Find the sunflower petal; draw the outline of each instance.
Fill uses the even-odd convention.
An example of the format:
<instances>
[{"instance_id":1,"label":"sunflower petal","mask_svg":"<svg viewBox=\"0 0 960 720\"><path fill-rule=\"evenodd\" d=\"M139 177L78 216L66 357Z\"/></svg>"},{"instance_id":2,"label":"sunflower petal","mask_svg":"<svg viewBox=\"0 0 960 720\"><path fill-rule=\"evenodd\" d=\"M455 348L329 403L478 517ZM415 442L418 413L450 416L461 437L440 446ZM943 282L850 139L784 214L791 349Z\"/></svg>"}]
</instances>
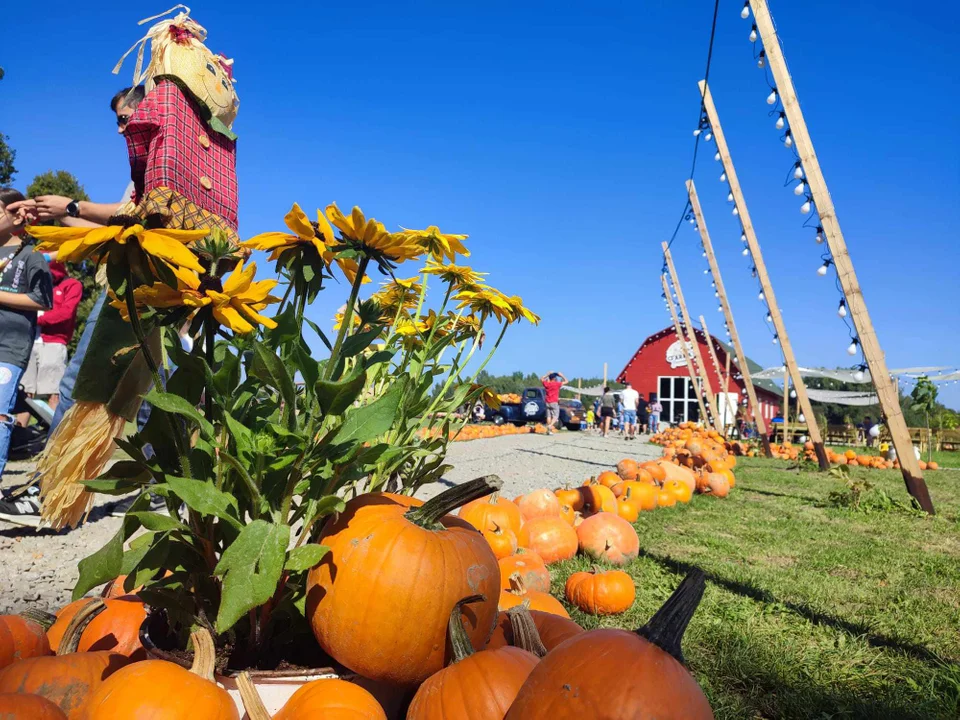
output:
<instances>
[{"instance_id":1,"label":"sunflower petal","mask_svg":"<svg viewBox=\"0 0 960 720\"><path fill-rule=\"evenodd\" d=\"M241 247L257 250L267 251L296 244L300 239L296 236L289 233L277 232L264 232L240 243Z\"/></svg>"},{"instance_id":2,"label":"sunflower petal","mask_svg":"<svg viewBox=\"0 0 960 720\"><path fill-rule=\"evenodd\" d=\"M224 305L214 305L213 314L219 323L235 332L242 333L247 333L253 331L254 327L229 303Z\"/></svg>"},{"instance_id":3,"label":"sunflower petal","mask_svg":"<svg viewBox=\"0 0 960 720\"><path fill-rule=\"evenodd\" d=\"M284 220L287 226L295 235L303 240L311 240L315 235L313 226L306 215L297 203L294 203L292 209L285 215Z\"/></svg>"},{"instance_id":4,"label":"sunflower petal","mask_svg":"<svg viewBox=\"0 0 960 720\"><path fill-rule=\"evenodd\" d=\"M223 284L223 293L229 296L233 296L245 292L250 286L256 271L256 263L251 263L245 267L242 261L227 278Z\"/></svg>"},{"instance_id":5,"label":"sunflower petal","mask_svg":"<svg viewBox=\"0 0 960 720\"><path fill-rule=\"evenodd\" d=\"M165 234L155 230L144 230L140 236L140 244L145 252L166 261L172 265L188 268L200 273L205 272L195 255L180 242L174 239L169 238Z\"/></svg>"}]
</instances>

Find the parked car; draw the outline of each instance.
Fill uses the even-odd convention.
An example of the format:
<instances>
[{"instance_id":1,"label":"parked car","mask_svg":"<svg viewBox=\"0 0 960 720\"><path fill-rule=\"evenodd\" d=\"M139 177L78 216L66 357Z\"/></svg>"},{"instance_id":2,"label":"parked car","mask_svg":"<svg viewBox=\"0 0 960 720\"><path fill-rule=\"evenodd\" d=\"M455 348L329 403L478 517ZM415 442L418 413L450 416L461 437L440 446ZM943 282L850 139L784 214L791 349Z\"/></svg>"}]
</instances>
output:
<instances>
[{"instance_id":1,"label":"parked car","mask_svg":"<svg viewBox=\"0 0 960 720\"><path fill-rule=\"evenodd\" d=\"M484 408L485 419L491 420L498 425L509 423L519 426L529 423L546 423L546 409L545 392L542 387L532 387L524 390L519 403L502 403L499 409L495 410L489 407ZM561 398L559 424L571 430L578 430L581 426L581 421L584 416L584 410L581 402L575 399Z\"/></svg>"}]
</instances>

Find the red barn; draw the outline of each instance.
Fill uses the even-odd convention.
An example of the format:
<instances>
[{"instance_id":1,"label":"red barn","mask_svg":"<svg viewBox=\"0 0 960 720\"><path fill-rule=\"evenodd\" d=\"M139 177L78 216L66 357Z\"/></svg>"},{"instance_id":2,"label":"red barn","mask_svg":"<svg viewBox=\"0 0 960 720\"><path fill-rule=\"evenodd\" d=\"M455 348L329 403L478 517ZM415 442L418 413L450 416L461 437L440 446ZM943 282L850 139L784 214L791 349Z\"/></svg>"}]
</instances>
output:
<instances>
[{"instance_id":1,"label":"red barn","mask_svg":"<svg viewBox=\"0 0 960 720\"><path fill-rule=\"evenodd\" d=\"M684 357L684 344L676 336L674 327L670 326L648 337L628 362L616 379L620 383L628 382L648 399L655 394L663 406L662 420L671 422L699 420L699 408L695 389L690 380ZM737 403L741 404L746 397L745 385L738 369L735 351L732 347L712 337L721 372L725 371L728 353L731 358L729 381L725 389L731 404L726 406L719 396L717 404L726 425L733 422L726 409ZM782 390L770 380L755 380L754 384L763 417L768 421L780 414ZM708 376L715 394L723 392L723 380L713 367L706 336L699 330L694 330L701 354L708 369ZM750 372L758 372L763 368L747 358ZM685 349L694 358L692 348Z\"/></svg>"}]
</instances>

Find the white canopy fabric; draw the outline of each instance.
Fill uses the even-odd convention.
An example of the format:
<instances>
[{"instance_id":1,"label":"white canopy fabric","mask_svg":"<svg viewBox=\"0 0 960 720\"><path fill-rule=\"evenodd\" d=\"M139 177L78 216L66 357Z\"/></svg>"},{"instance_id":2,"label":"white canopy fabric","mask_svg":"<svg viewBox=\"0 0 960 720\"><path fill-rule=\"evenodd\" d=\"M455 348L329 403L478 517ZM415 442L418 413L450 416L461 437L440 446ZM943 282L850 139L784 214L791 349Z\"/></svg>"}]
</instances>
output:
<instances>
[{"instance_id":1,"label":"white canopy fabric","mask_svg":"<svg viewBox=\"0 0 960 720\"><path fill-rule=\"evenodd\" d=\"M846 383L863 384L868 384L872 382L870 371L863 371L862 377L858 377L859 372L855 370L842 369L809 368L799 367L801 377L810 377L831 379ZM918 377L925 374L934 382L945 381L949 378L955 379L960 377L960 373L953 373L949 375L929 375L929 373L952 369L949 367L924 367L919 368L912 368L890 369L891 375L905 375L911 377ZM753 374L754 379L778 380L784 376L785 366L772 367Z\"/></svg>"},{"instance_id":2,"label":"white canopy fabric","mask_svg":"<svg viewBox=\"0 0 960 720\"><path fill-rule=\"evenodd\" d=\"M852 391L837 391L813 389L808 389L807 394L811 401L856 406L867 406L879 404L879 399L875 393L867 393Z\"/></svg>"},{"instance_id":3,"label":"white canopy fabric","mask_svg":"<svg viewBox=\"0 0 960 720\"><path fill-rule=\"evenodd\" d=\"M564 385L562 389L571 392L593 397L599 397L603 395L603 386L597 386L586 388L579 388L567 385Z\"/></svg>"}]
</instances>

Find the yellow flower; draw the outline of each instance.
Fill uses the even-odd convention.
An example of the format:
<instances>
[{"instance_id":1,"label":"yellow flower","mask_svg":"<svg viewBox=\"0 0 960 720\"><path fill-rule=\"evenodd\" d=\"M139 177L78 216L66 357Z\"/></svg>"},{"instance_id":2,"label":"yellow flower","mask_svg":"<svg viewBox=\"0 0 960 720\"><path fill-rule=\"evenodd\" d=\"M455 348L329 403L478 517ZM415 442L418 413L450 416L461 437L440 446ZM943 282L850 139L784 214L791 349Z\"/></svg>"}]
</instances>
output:
<instances>
[{"instance_id":1,"label":"yellow flower","mask_svg":"<svg viewBox=\"0 0 960 720\"><path fill-rule=\"evenodd\" d=\"M166 308L184 306L198 309L211 305L213 317L222 325L238 333L247 333L254 330L253 322L272 328L278 327L273 320L258 313L269 305L280 302L280 298L268 294L278 283L274 280L253 281L257 265L251 262L245 270L242 261L225 280L220 288L211 281L203 281L195 274L182 270L174 270L179 286L175 289L163 283L158 283L134 289L134 298L137 305L158 308ZM111 291L111 305L119 309L125 319L129 319L126 302L116 297Z\"/></svg>"},{"instance_id":2,"label":"yellow flower","mask_svg":"<svg viewBox=\"0 0 960 720\"><path fill-rule=\"evenodd\" d=\"M389 233L381 223L373 219L367 220L359 207L354 207L350 217L345 217L334 202L326 207L326 215L330 222L340 230L343 237L349 243L360 245L359 250L370 256L382 255L391 261L400 262L418 257L424 253L419 245L401 233Z\"/></svg>"},{"instance_id":3,"label":"yellow flower","mask_svg":"<svg viewBox=\"0 0 960 720\"><path fill-rule=\"evenodd\" d=\"M422 283L418 282L419 276L406 279L398 279L382 284L382 289L377 293L375 298L382 307L396 307L402 305L406 307L416 306L423 287Z\"/></svg>"},{"instance_id":4,"label":"yellow flower","mask_svg":"<svg viewBox=\"0 0 960 720\"><path fill-rule=\"evenodd\" d=\"M471 384L471 394L479 390L480 391L476 399L479 400L492 409L496 410L500 408L502 403L500 397L492 388L475 384Z\"/></svg>"},{"instance_id":5,"label":"yellow flower","mask_svg":"<svg viewBox=\"0 0 960 720\"><path fill-rule=\"evenodd\" d=\"M458 309L470 308L472 312L478 313L483 317L492 315L501 320L512 322L514 318L514 309L503 294L493 288L483 287L477 290L461 290L454 298L460 301Z\"/></svg>"},{"instance_id":6,"label":"yellow flower","mask_svg":"<svg viewBox=\"0 0 960 720\"><path fill-rule=\"evenodd\" d=\"M456 265L452 263L444 265L438 262L430 260L422 273L435 275L455 288L473 290L481 284L486 274L473 271L470 267Z\"/></svg>"},{"instance_id":7,"label":"yellow flower","mask_svg":"<svg viewBox=\"0 0 960 720\"><path fill-rule=\"evenodd\" d=\"M352 284L359 268L355 260L335 258L335 253L332 248L337 242L332 228L322 213L318 210L316 223L312 223L296 202L284 218L285 223L292 233L268 232L260 234L240 244L244 248L271 252L269 260L276 261L285 250L299 246L313 246L328 268L334 260L343 272L348 282ZM369 282L369 278L365 277L363 283Z\"/></svg>"},{"instance_id":8,"label":"yellow flower","mask_svg":"<svg viewBox=\"0 0 960 720\"><path fill-rule=\"evenodd\" d=\"M520 319L525 319L534 325L538 325L541 318L523 305L522 297L514 295L508 297L504 296L507 303L510 305L513 316L513 321L518 323Z\"/></svg>"},{"instance_id":9,"label":"yellow flower","mask_svg":"<svg viewBox=\"0 0 960 720\"><path fill-rule=\"evenodd\" d=\"M422 322L414 321L412 317L404 316L399 319L396 328L396 333L402 336L408 337L412 337L426 331L426 325Z\"/></svg>"},{"instance_id":10,"label":"yellow flower","mask_svg":"<svg viewBox=\"0 0 960 720\"><path fill-rule=\"evenodd\" d=\"M145 229L141 224L128 227L112 226L85 228L46 226L34 226L27 229L28 233L40 241L36 249L40 252L58 252L58 260L65 262L79 262L91 257L100 262L104 257L119 253L121 258L128 257L124 251L137 246L145 253L175 267L188 268L198 273L205 272L196 256L184 246L208 235L208 230Z\"/></svg>"},{"instance_id":11,"label":"yellow flower","mask_svg":"<svg viewBox=\"0 0 960 720\"><path fill-rule=\"evenodd\" d=\"M433 225L424 230L413 230L403 229L402 234L417 244L423 251L432 256L437 263L442 262L445 256L452 264L456 259L456 253L468 258L471 254L464 246L461 241L466 239L468 235L443 234L437 226Z\"/></svg>"}]
</instances>

